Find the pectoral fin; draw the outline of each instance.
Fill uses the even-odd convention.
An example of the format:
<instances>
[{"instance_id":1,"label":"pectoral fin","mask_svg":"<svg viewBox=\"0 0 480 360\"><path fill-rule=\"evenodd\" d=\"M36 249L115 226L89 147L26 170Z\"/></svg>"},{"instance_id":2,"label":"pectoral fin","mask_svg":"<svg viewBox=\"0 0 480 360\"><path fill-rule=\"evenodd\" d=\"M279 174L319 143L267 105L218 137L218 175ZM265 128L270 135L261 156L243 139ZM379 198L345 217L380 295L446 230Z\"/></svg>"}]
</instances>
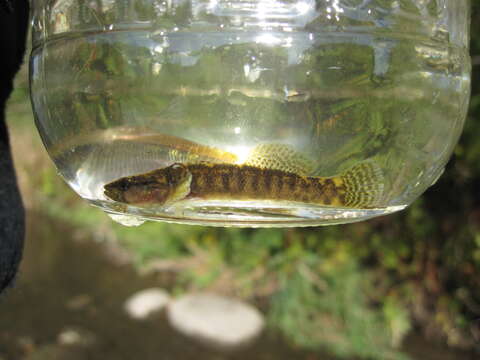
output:
<instances>
[{"instance_id":1,"label":"pectoral fin","mask_svg":"<svg viewBox=\"0 0 480 360\"><path fill-rule=\"evenodd\" d=\"M189 172L184 181L182 182L174 189L172 193L163 204L166 208L167 207L178 201L182 200L188 196L191 190L190 186L191 184L192 178L192 174Z\"/></svg>"}]
</instances>

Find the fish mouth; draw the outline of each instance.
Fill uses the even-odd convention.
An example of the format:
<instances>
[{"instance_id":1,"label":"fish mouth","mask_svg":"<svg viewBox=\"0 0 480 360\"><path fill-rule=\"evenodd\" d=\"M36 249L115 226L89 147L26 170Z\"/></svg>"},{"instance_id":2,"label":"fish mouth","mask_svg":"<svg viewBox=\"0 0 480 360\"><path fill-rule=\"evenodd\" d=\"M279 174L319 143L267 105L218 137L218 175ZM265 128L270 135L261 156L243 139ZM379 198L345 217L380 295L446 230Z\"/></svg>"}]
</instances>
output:
<instances>
[{"instance_id":1,"label":"fish mouth","mask_svg":"<svg viewBox=\"0 0 480 360\"><path fill-rule=\"evenodd\" d=\"M123 183L122 185L123 179L121 179L104 185L104 195L108 198L115 201L120 202L125 202L124 193L121 189L125 190L125 186Z\"/></svg>"}]
</instances>

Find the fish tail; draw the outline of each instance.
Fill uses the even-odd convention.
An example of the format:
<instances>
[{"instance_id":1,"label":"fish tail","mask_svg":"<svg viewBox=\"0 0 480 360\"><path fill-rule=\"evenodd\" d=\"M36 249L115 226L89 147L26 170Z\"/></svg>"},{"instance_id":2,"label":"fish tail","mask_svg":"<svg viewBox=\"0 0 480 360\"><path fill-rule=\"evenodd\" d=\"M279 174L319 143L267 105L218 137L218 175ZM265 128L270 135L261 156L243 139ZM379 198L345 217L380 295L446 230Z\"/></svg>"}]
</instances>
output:
<instances>
[{"instance_id":1,"label":"fish tail","mask_svg":"<svg viewBox=\"0 0 480 360\"><path fill-rule=\"evenodd\" d=\"M384 176L382 171L376 162L372 160L368 160L353 166L344 172L341 176L345 189L345 205L349 207L360 208L373 208L378 206L382 198L384 190Z\"/></svg>"}]
</instances>

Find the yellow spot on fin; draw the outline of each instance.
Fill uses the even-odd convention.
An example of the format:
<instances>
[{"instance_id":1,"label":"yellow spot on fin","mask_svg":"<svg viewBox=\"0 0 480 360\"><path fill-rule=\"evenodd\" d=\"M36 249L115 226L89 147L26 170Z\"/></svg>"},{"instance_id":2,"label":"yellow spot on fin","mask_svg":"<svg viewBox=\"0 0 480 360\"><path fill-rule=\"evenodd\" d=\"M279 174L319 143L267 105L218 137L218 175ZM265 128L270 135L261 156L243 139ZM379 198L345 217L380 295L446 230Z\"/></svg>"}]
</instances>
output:
<instances>
[{"instance_id":1,"label":"yellow spot on fin","mask_svg":"<svg viewBox=\"0 0 480 360\"><path fill-rule=\"evenodd\" d=\"M384 176L381 169L375 161L371 160L368 160L353 166L347 170L341 175L345 188L345 205L349 207L362 208L373 208L379 206L382 199L384 188Z\"/></svg>"}]
</instances>

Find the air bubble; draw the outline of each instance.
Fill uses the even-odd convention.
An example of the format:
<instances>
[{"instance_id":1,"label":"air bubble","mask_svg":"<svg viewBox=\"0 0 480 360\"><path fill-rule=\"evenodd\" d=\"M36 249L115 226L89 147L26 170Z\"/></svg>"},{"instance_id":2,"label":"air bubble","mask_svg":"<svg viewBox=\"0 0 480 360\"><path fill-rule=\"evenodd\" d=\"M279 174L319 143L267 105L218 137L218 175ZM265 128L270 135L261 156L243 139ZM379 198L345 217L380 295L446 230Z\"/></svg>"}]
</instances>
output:
<instances>
[{"instance_id":1,"label":"air bubble","mask_svg":"<svg viewBox=\"0 0 480 360\"><path fill-rule=\"evenodd\" d=\"M145 221L145 220L139 217L130 215L121 215L117 214L107 213L108 216L114 221L122 225L130 227L134 227L142 225Z\"/></svg>"}]
</instances>

